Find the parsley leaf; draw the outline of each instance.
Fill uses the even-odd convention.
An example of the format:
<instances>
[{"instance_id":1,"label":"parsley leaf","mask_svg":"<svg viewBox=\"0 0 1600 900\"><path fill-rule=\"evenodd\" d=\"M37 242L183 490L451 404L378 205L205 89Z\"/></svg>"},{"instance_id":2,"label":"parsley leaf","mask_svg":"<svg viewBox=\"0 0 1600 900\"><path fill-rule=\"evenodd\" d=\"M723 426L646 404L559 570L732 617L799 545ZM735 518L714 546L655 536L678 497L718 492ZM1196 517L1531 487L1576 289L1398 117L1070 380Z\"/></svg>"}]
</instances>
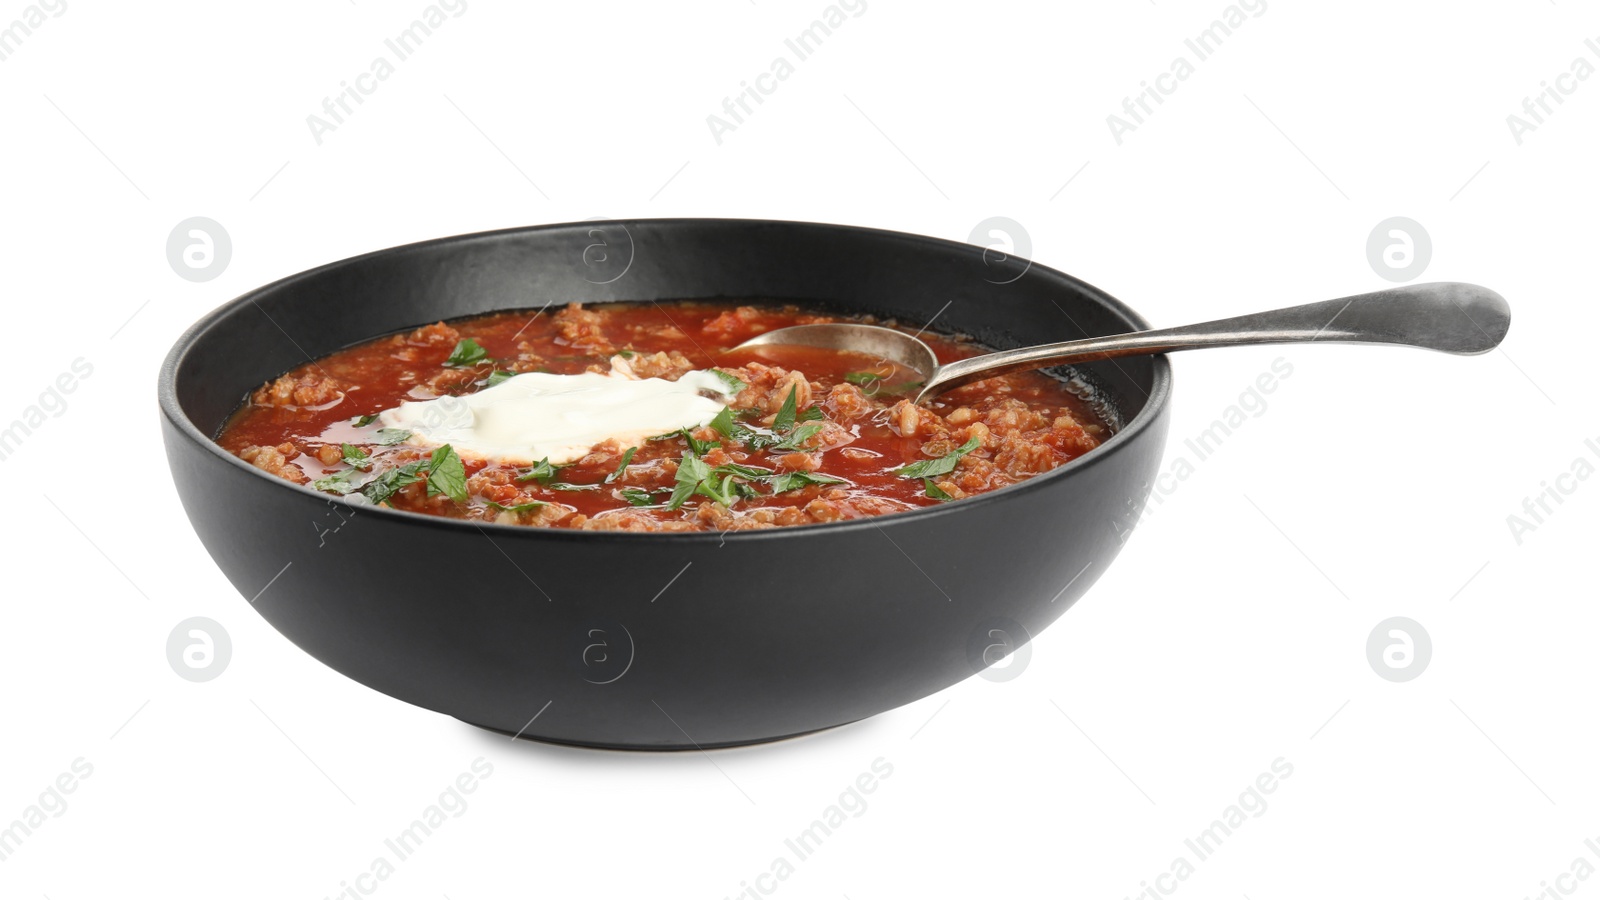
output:
<instances>
[{"instance_id":1,"label":"parsley leaf","mask_svg":"<svg viewBox=\"0 0 1600 900\"><path fill-rule=\"evenodd\" d=\"M490 373L486 380L485 385L486 388L492 388L512 378L517 374L504 370L496 369Z\"/></svg>"},{"instance_id":2,"label":"parsley leaf","mask_svg":"<svg viewBox=\"0 0 1600 900\"><path fill-rule=\"evenodd\" d=\"M581 484L552 481L545 484L546 487L552 490L572 492L589 491L599 490L601 484Z\"/></svg>"},{"instance_id":3,"label":"parsley leaf","mask_svg":"<svg viewBox=\"0 0 1600 900\"><path fill-rule=\"evenodd\" d=\"M647 439L652 441L661 440L669 440L681 437L685 440L691 452L696 455L702 455L721 445L715 441L705 441L694 438L688 429L684 428L675 431L653 436Z\"/></svg>"},{"instance_id":4,"label":"parsley leaf","mask_svg":"<svg viewBox=\"0 0 1600 900\"><path fill-rule=\"evenodd\" d=\"M734 420L732 407L725 407L707 424L725 437L732 439L737 439L737 430L741 427Z\"/></svg>"},{"instance_id":5,"label":"parsley leaf","mask_svg":"<svg viewBox=\"0 0 1600 900\"><path fill-rule=\"evenodd\" d=\"M370 468L373 463L368 453L360 447L347 443L341 443L342 461L357 469L365 470Z\"/></svg>"},{"instance_id":6,"label":"parsley leaf","mask_svg":"<svg viewBox=\"0 0 1600 900\"><path fill-rule=\"evenodd\" d=\"M740 426L739 439L748 451L760 451L772 447L783 439L773 432L757 427Z\"/></svg>"},{"instance_id":7,"label":"parsley leaf","mask_svg":"<svg viewBox=\"0 0 1600 900\"><path fill-rule=\"evenodd\" d=\"M864 395L870 397L883 393L902 395L922 386L924 382L918 381L907 381L889 385L885 380L887 376L872 372L853 372L845 375L843 380L862 387Z\"/></svg>"},{"instance_id":8,"label":"parsley leaf","mask_svg":"<svg viewBox=\"0 0 1600 900\"><path fill-rule=\"evenodd\" d=\"M720 475L731 474L750 479L757 479L764 478L773 474L772 470L760 467L729 463L716 467L712 473Z\"/></svg>"},{"instance_id":9,"label":"parsley leaf","mask_svg":"<svg viewBox=\"0 0 1600 900\"><path fill-rule=\"evenodd\" d=\"M354 419L352 424L356 427L364 427L370 424L374 421L378 419L378 414L374 413L361 416Z\"/></svg>"},{"instance_id":10,"label":"parsley leaf","mask_svg":"<svg viewBox=\"0 0 1600 900\"><path fill-rule=\"evenodd\" d=\"M519 482L524 482L535 480L543 484L547 483L555 476L558 469L563 466L551 465L547 456L530 468L527 472L520 475L515 480Z\"/></svg>"},{"instance_id":11,"label":"parsley leaf","mask_svg":"<svg viewBox=\"0 0 1600 900\"><path fill-rule=\"evenodd\" d=\"M616 470L604 479L604 483L608 484L622 478L628 466L631 462L639 447L630 447L623 454Z\"/></svg>"},{"instance_id":12,"label":"parsley leaf","mask_svg":"<svg viewBox=\"0 0 1600 900\"><path fill-rule=\"evenodd\" d=\"M925 478L948 474L954 470L960 459L980 446L981 438L973 437L960 447L941 457L913 463L895 470L896 475L907 478Z\"/></svg>"},{"instance_id":13,"label":"parsley leaf","mask_svg":"<svg viewBox=\"0 0 1600 900\"><path fill-rule=\"evenodd\" d=\"M748 385L745 381L731 374L715 369L711 369L712 374L718 377L727 386L727 393L737 394L743 391Z\"/></svg>"},{"instance_id":14,"label":"parsley leaf","mask_svg":"<svg viewBox=\"0 0 1600 900\"><path fill-rule=\"evenodd\" d=\"M634 507L650 506L654 503L653 496L649 490L636 487L628 487L621 490L621 497Z\"/></svg>"},{"instance_id":15,"label":"parsley leaf","mask_svg":"<svg viewBox=\"0 0 1600 900\"><path fill-rule=\"evenodd\" d=\"M688 429L682 429L677 433L682 436L688 445L692 452L698 456L706 454L711 450L721 445L715 441L703 441L695 438Z\"/></svg>"},{"instance_id":16,"label":"parsley leaf","mask_svg":"<svg viewBox=\"0 0 1600 900\"><path fill-rule=\"evenodd\" d=\"M361 489L352 479L359 473L356 469L348 469L315 481L311 485L316 490L338 494L342 496Z\"/></svg>"},{"instance_id":17,"label":"parsley leaf","mask_svg":"<svg viewBox=\"0 0 1600 900\"><path fill-rule=\"evenodd\" d=\"M381 505L402 487L422 480L420 472L427 464L427 460L418 460L384 472L361 487L361 492L373 505Z\"/></svg>"},{"instance_id":18,"label":"parsley leaf","mask_svg":"<svg viewBox=\"0 0 1600 900\"><path fill-rule=\"evenodd\" d=\"M771 427L777 432L785 432L792 428L796 419L796 387L791 385L791 389L775 417Z\"/></svg>"},{"instance_id":19,"label":"parsley leaf","mask_svg":"<svg viewBox=\"0 0 1600 900\"><path fill-rule=\"evenodd\" d=\"M952 495L942 489L929 478L924 478L925 496L929 498L941 501L949 501L955 499Z\"/></svg>"},{"instance_id":20,"label":"parsley leaf","mask_svg":"<svg viewBox=\"0 0 1600 900\"><path fill-rule=\"evenodd\" d=\"M701 482L710 476L711 467L691 452L686 452L680 461L677 472L675 486L667 504L667 510L677 510L692 495L696 492Z\"/></svg>"},{"instance_id":21,"label":"parsley leaf","mask_svg":"<svg viewBox=\"0 0 1600 900\"><path fill-rule=\"evenodd\" d=\"M774 494L778 494L801 489L811 485L821 485L846 483L846 479L806 472L791 472L774 476L769 480Z\"/></svg>"},{"instance_id":22,"label":"parsley leaf","mask_svg":"<svg viewBox=\"0 0 1600 900\"><path fill-rule=\"evenodd\" d=\"M618 351L616 355L621 357L624 359L631 359L636 355L634 350L623 349Z\"/></svg>"},{"instance_id":23,"label":"parsley leaf","mask_svg":"<svg viewBox=\"0 0 1600 900\"><path fill-rule=\"evenodd\" d=\"M719 479L713 476L706 479L698 485L696 492L712 499L725 506L733 506L741 496L735 489L732 474L725 474Z\"/></svg>"},{"instance_id":24,"label":"parsley leaf","mask_svg":"<svg viewBox=\"0 0 1600 900\"><path fill-rule=\"evenodd\" d=\"M447 495L456 503L466 503L468 496L464 466L459 456L448 443L434 450L428 465L427 486L427 493L430 497L442 493Z\"/></svg>"},{"instance_id":25,"label":"parsley leaf","mask_svg":"<svg viewBox=\"0 0 1600 900\"><path fill-rule=\"evenodd\" d=\"M730 507L742 499L756 499L763 495L756 487L760 484L771 484L773 495L810 486L847 483L845 479L832 476L805 472L776 473L767 468L729 463L713 467L690 451L685 453L679 463L675 486L665 507L670 510L677 510L691 497L698 495ZM623 499L636 506L651 505L651 492L629 487L622 492ZM806 429L795 429L797 435Z\"/></svg>"},{"instance_id":26,"label":"parsley leaf","mask_svg":"<svg viewBox=\"0 0 1600 900\"><path fill-rule=\"evenodd\" d=\"M816 421L824 418L823 413L819 407L812 406L802 411L797 411L797 404L796 387L791 385L791 389L780 409L775 415L772 425L773 432L780 434L787 434L799 422Z\"/></svg>"},{"instance_id":27,"label":"parsley leaf","mask_svg":"<svg viewBox=\"0 0 1600 900\"><path fill-rule=\"evenodd\" d=\"M874 372L865 371L848 373L844 377L845 382L862 387L862 394L867 397L875 397L883 388L883 376Z\"/></svg>"},{"instance_id":28,"label":"parsley leaf","mask_svg":"<svg viewBox=\"0 0 1600 900\"><path fill-rule=\"evenodd\" d=\"M709 426L726 438L740 442L747 450L758 451L770 447L780 442L781 437L763 428L748 426L735 420L735 412L731 406L726 408L709 422ZM760 414L760 409L745 409L740 414Z\"/></svg>"},{"instance_id":29,"label":"parsley leaf","mask_svg":"<svg viewBox=\"0 0 1600 900\"><path fill-rule=\"evenodd\" d=\"M386 428L378 429L376 436L380 445L395 445L406 441L412 437L412 432L406 429Z\"/></svg>"},{"instance_id":30,"label":"parsley leaf","mask_svg":"<svg viewBox=\"0 0 1600 900\"><path fill-rule=\"evenodd\" d=\"M772 450L794 451L804 449L803 444L812 437L822 430L822 425L808 424L797 427L784 439L772 446Z\"/></svg>"},{"instance_id":31,"label":"parsley leaf","mask_svg":"<svg viewBox=\"0 0 1600 900\"><path fill-rule=\"evenodd\" d=\"M460 367L473 365L488 358L487 351L471 338L463 338L457 344L448 358L442 364L447 367Z\"/></svg>"},{"instance_id":32,"label":"parsley leaf","mask_svg":"<svg viewBox=\"0 0 1600 900\"><path fill-rule=\"evenodd\" d=\"M535 500L520 504L512 505L505 505L491 500L487 502L489 506L502 511L514 513L520 513L547 505L544 501Z\"/></svg>"}]
</instances>

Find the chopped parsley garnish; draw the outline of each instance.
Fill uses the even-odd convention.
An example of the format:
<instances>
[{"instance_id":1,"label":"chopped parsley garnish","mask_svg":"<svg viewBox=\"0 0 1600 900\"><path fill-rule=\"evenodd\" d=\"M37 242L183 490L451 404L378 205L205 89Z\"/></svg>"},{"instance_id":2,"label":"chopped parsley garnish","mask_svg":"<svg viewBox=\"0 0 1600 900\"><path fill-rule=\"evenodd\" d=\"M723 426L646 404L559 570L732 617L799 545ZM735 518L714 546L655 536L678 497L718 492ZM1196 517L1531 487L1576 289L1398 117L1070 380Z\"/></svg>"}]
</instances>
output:
<instances>
[{"instance_id":1,"label":"chopped parsley garnish","mask_svg":"<svg viewBox=\"0 0 1600 900\"><path fill-rule=\"evenodd\" d=\"M881 393L900 395L909 393L923 385L923 381L906 381L888 385L885 380L887 376L872 372L853 372L845 375L844 380L852 384L862 387L864 395L870 397L876 396Z\"/></svg>"},{"instance_id":2,"label":"chopped parsley garnish","mask_svg":"<svg viewBox=\"0 0 1600 900\"><path fill-rule=\"evenodd\" d=\"M802 450L805 442L822 430L822 425L808 424L797 427L785 438L772 446L773 450L793 451Z\"/></svg>"},{"instance_id":3,"label":"chopped parsley garnish","mask_svg":"<svg viewBox=\"0 0 1600 900\"><path fill-rule=\"evenodd\" d=\"M442 364L448 367L461 367L474 365L489 358L487 351L471 338L463 338L457 344L450 355Z\"/></svg>"},{"instance_id":4,"label":"chopped parsley garnish","mask_svg":"<svg viewBox=\"0 0 1600 900\"><path fill-rule=\"evenodd\" d=\"M691 452L697 456L707 453L714 448L721 445L715 441L705 441L697 439L690 433L689 429L686 428L651 437L648 440L668 440L680 437L687 443Z\"/></svg>"},{"instance_id":5,"label":"chopped parsley garnish","mask_svg":"<svg viewBox=\"0 0 1600 900\"><path fill-rule=\"evenodd\" d=\"M773 430L777 432L785 432L792 428L796 420L796 387L791 385L791 389L776 415L772 424Z\"/></svg>"},{"instance_id":6,"label":"chopped parsley garnish","mask_svg":"<svg viewBox=\"0 0 1600 900\"><path fill-rule=\"evenodd\" d=\"M546 457L534 465L526 472L515 478L519 482L523 482L536 480L543 484L549 482L556 474L558 469L563 467L558 465L552 465Z\"/></svg>"},{"instance_id":7,"label":"chopped parsley garnish","mask_svg":"<svg viewBox=\"0 0 1600 900\"><path fill-rule=\"evenodd\" d=\"M356 427L364 427L371 424L374 421L378 419L378 414L374 413L361 416L354 419L352 424Z\"/></svg>"},{"instance_id":8,"label":"chopped parsley garnish","mask_svg":"<svg viewBox=\"0 0 1600 900\"><path fill-rule=\"evenodd\" d=\"M760 467L729 463L717 467L712 471L716 474L730 474L750 479L761 479L773 474L772 470Z\"/></svg>"},{"instance_id":9,"label":"chopped parsley garnish","mask_svg":"<svg viewBox=\"0 0 1600 900\"><path fill-rule=\"evenodd\" d=\"M512 505L505 505L492 500L488 501L489 506L502 511L514 513L520 513L541 507L547 505L544 501L535 500L520 504Z\"/></svg>"},{"instance_id":10,"label":"chopped parsley garnish","mask_svg":"<svg viewBox=\"0 0 1600 900\"><path fill-rule=\"evenodd\" d=\"M938 458L916 462L894 470L898 476L908 478L928 478L947 474L954 470L960 459L980 446L981 438L973 437L960 447Z\"/></svg>"},{"instance_id":11,"label":"chopped parsley garnish","mask_svg":"<svg viewBox=\"0 0 1600 900\"><path fill-rule=\"evenodd\" d=\"M797 411L797 388L792 385L790 391L774 418L772 425L772 431L782 435L787 435L794 427L797 422L817 421L825 418L820 408L813 406L801 411Z\"/></svg>"},{"instance_id":12,"label":"chopped parsley garnish","mask_svg":"<svg viewBox=\"0 0 1600 900\"><path fill-rule=\"evenodd\" d=\"M638 447L630 447L624 452L618 465L614 472L604 479L604 483L611 483L623 477L626 470L638 449Z\"/></svg>"},{"instance_id":13,"label":"chopped parsley garnish","mask_svg":"<svg viewBox=\"0 0 1600 900\"><path fill-rule=\"evenodd\" d=\"M743 391L748 385L745 381L733 375L716 369L711 369L712 374L718 377L727 387L727 393L736 394Z\"/></svg>"},{"instance_id":14,"label":"chopped parsley garnish","mask_svg":"<svg viewBox=\"0 0 1600 900\"><path fill-rule=\"evenodd\" d=\"M790 472L771 477L770 482L774 494L778 494L801 489L813 485L821 485L846 483L845 479L830 476L804 472Z\"/></svg>"},{"instance_id":15,"label":"chopped parsley garnish","mask_svg":"<svg viewBox=\"0 0 1600 900\"><path fill-rule=\"evenodd\" d=\"M466 503L468 496L464 466L460 458L448 443L434 450L428 464L427 493L430 497L443 493L458 503Z\"/></svg>"},{"instance_id":16,"label":"chopped parsley garnish","mask_svg":"<svg viewBox=\"0 0 1600 900\"><path fill-rule=\"evenodd\" d=\"M688 450L679 461L675 485L665 506L668 510L677 510L692 497L698 495L730 507L742 499L754 499L764 496L758 485L770 485L772 495L800 489L808 486L847 483L844 478L805 472L777 473L765 467L729 463L713 467ZM622 492L623 499L636 506L650 505L651 492L629 487Z\"/></svg>"},{"instance_id":17,"label":"chopped parsley garnish","mask_svg":"<svg viewBox=\"0 0 1600 900\"><path fill-rule=\"evenodd\" d=\"M449 444L435 450L432 459L417 460L398 467L388 469L358 484L356 479L376 464L376 460L360 448L349 444L342 444L344 461L353 467L312 483L312 488L345 496L358 491L374 505L382 505L403 487L426 480L429 496L444 492L458 502L466 502L467 494L464 466Z\"/></svg>"},{"instance_id":18,"label":"chopped parsley garnish","mask_svg":"<svg viewBox=\"0 0 1600 900\"><path fill-rule=\"evenodd\" d=\"M486 388L492 388L514 377L516 373L511 372L504 370L496 369L490 373L486 380L485 385Z\"/></svg>"},{"instance_id":19,"label":"chopped parsley garnish","mask_svg":"<svg viewBox=\"0 0 1600 900\"><path fill-rule=\"evenodd\" d=\"M748 451L759 451L770 448L780 442L782 438L778 435L765 429L743 426L738 426L737 437Z\"/></svg>"},{"instance_id":20,"label":"chopped parsley garnish","mask_svg":"<svg viewBox=\"0 0 1600 900\"><path fill-rule=\"evenodd\" d=\"M649 506L654 504L652 492L643 488L633 487L626 487L620 492L623 499L631 505L636 507Z\"/></svg>"},{"instance_id":21,"label":"chopped parsley garnish","mask_svg":"<svg viewBox=\"0 0 1600 900\"><path fill-rule=\"evenodd\" d=\"M688 430L684 429L681 433L688 445L695 454L699 455L703 455L720 446L719 442L713 441L702 441L694 438Z\"/></svg>"},{"instance_id":22,"label":"chopped parsley garnish","mask_svg":"<svg viewBox=\"0 0 1600 900\"><path fill-rule=\"evenodd\" d=\"M378 430L376 436L379 444L388 446L402 443L412 437L412 432L406 429L390 428L385 427Z\"/></svg>"},{"instance_id":23,"label":"chopped parsley garnish","mask_svg":"<svg viewBox=\"0 0 1600 900\"><path fill-rule=\"evenodd\" d=\"M776 473L767 468L729 463L714 467L700 458L712 449L721 446L718 442L697 440L685 429L652 438L652 441L684 437L689 447L680 460L674 488L665 506L668 510L679 510L692 496L703 496L729 507L743 499L755 499L764 495L758 486L767 485L776 494L816 485L846 483L844 479L806 472ZM797 387L792 385L769 429L742 423L737 418L762 415L760 408L738 409L726 406L708 423L710 428L726 439L739 442L749 451L771 450L789 452L803 450L805 444L823 430L823 424L803 424L825 419L821 408L814 406L799 410ZM629 488L621 496L636 506L649 505L650 492Z\"/></svg>"},{"instance_id":24,"label":"chopped parsley garnish","mask_svg":"<svg viewBox=\"0 0 1600 900\"><path fill-rule=\"evenodd\" d=\"M907 381L893 384L889 384L884 381L887 376L872 372L855 372L844 375L845 381L863 388L863 395L870 397L883 393L899 395L908 393L913 390L922 386L923 382L919 381Z\"/></svg>"},{"instance_id":25,"label":"chopped parsley garnish","mask_svg":"<svg viewBox=\"0 0 1600 900\"><path fill-rule=\"evenodd\" d=\"M923 478L925 488L924 495L929 498L941 501L949 501L955 499L952 495L942 489L929 478Z\"/></svg>"},{"instance_id":26,"label":"chopped parsley garnish","mask_svg":"<svg viewBox=\"0 0 1600 900\"><path fill-rule=\"evenodd\" d=\"M691 452L684 453L679 463L676 476L675 486L667 504L667 510L678 510L686 500L695 493L703 481L710 477L711 467Z\"/></svg>"},{"instance_id":27,"label":"chopped parsley garnish","mask_svg":"<svg viewBox=\"0 0 1600 900\"><path fill-rule=\"evenodd\" d=\"M780 437L764 429L748 426L735 420L736 414L732 407L726 407L708 423L711 428L727 438L743 444L747 450L758 451L780 442ZM745 410L742 412L759 414L760 410Z\"/></svg>"},{"instance_id":28,"label":"chopped parsley garnish","mask_svg":"<svg viewBox=\"0 0 1600 900\"><path fill-rule=\"evenodd\" d=\"M795 427L797 423L822 420L825 416L819 407L813 406L797 412L797 388L791 385L791 390L775 416L771 430L739 423L735 418L759 416L762 411L758 408L734 409L728 406L709 423L712 428L728 438L740 442L748 451L759 451L767 449L795 450L819 430L820 426Z\"/></svg>"},{"instance_id":29,"label":"chopped parsley garnish","mask_svg":"<svg viewBox=\"0 0 1600 900\"><path fill-rule=\"evenodd\" d=\"M741 426L735 422L732 407L725 407L707 424L725 437L731 439L737 439L737 431Z\"/></svg>"},{"instance_id":30,"label":"chopped parsley garnish","mask_svg":"<svg viewBox=\"0 0 1600 900\"><path fill-rule=\"evenodd\" d=\"M698 484L696 492L728 507L733 506L742 495L737 491L732 474L724 474L719 478L715 476L709 477Z\"/></svg>"},{"instance_id":31,"label":"chopped parsley garnish","mask_svg":"<svg viewBox=\"0 0 1600 900\"><path fill-rule=\"evenodd\" d=\"M618 351L616 355L621 357L624 359L631 359L636 355L634 351L626 349Z\"/></svg>"},{"instance_id":32,"label":"chopped parsley garnish","mask_svg":"<svg viewBox=\"0 0 1600 900\"><path fill-rule=\"evenodd\" d=\"M361 485L356 484L353 479L359 472L355 469L348 469L327 477L314 481L312 485L314 489L337 494L342 496L361 489Z\"/></svg>"},{"instance_id":33,"label":"chopped parsley garnish","mask_svg":"<svg viewBox=\"0 0 1600 900\"><path fill-rule=\"evenodd\" d=\"M365 470L370 468L373 463L368 453L360 447L347 443L342 443L341 446L343 462L357 469Z\"/></svg>"},{"instance_id":34,"label":"chopped parsley garnish","mask_svg":"<svg viewBox=\"0 0 1600 900\"><path fill-rule=\"evenodd\" d=\"M852 372L845 375L844 380L849 383L861 387L863 396L870 398L877 396L884 388L884 376L874 372Z\"/></svg>"},{"instance_id":35,"label":"chopped parsley garnish","mask_svg":"<svg viewBox=\"0 0 1600 900\"><path fill-rule=\"evenodd\" d=\"M425 460L418 460L396 468L387 470L361 487L361 492L373 505L380 505L386 502L401 488L422 480L421 470L429 463Z\"/></svg>"},{"instance_id":36,"label":"chopped parsley garnish","mask_svg":"<svg viewBox=\"0 0 1600 900\"><path fill-rule=\"evenodd\" d=\"M580 491L595 490L599 489L599 484L576 484L558 481L554 480L559 470L571 464L552 465L546 457L515 478L517 482L537 481L541 485L553 490L568 491Z\"/></svg>"}]
</instances>

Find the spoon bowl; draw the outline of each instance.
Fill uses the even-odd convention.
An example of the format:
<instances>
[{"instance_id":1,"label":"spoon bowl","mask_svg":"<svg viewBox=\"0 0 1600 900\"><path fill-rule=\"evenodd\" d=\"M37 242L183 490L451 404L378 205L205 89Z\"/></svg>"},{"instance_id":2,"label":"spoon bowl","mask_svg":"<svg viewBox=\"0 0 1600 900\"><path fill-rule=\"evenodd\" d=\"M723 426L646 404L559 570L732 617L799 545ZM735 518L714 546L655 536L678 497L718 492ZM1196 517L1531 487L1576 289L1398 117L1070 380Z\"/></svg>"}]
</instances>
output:
<instances>
[{"instance_id":1,"label":"spoon bowl","mask_svg":"<svg viewBox=\"0 0 1600 900\"><path fill-rule=\"evenodd\" d=\"M773 346L799 346L854 353L894 364L914 371L925 385L939 371L940 366L934 351L924 342L914 335L882 326L846 323L828 323L792 326L773 330L750 339L732 348L728 352Z\"/></svg>"},{"instance_id":2,"label":"spoon bowl","mask_svg":"<svg viewBox=\"0 0 1600 900\"><path fill-rule=\"evenodd\" d=\"M1496 348L1509 330L1510 314L1508 303L1493 290L1465 283L1444 282L1415 285L1173 328L1143 331L1001 351L939 365L933 351L916 336L882 326L842 323L794 326L764 333L741 344L733 350L783 345L815 347L870 356L907 367L922 376L923 385L913 402L920 403L946 390L1007 372L1134 355L1247 344L1332 342L1377 343L1416 347L1461 355L1477 355Z\"/></svg>"}]
</instances>

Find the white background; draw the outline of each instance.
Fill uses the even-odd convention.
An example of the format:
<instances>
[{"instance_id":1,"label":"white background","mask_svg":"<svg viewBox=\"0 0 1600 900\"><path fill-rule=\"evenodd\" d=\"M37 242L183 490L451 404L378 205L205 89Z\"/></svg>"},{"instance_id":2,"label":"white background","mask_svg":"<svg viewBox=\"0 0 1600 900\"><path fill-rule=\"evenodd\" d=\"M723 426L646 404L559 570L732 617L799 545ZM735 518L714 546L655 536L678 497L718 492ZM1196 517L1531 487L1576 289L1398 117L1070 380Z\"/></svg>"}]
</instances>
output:
<instances>
[{"instance_id":1,"label":"white background","mask_svg":"<svg viewBox=\"0 0 1600 900\"><path fill-rule=\"evenodd\" d=\"M517 4L470 0L319 146L305 122L425 7L423 3L134 4L71 0L0 62L0 239L7 333L0 420L16 418L78 356L94 366L64 409L4 460L5 623L0 629L0 828L81 757L94 773L0 865L0 895L68 900L147 889L166 897L333 897L478 757L494 767L468 805L374 891L381 897L735 896L880 756L893 773L787 880L760 882L783 897L876 898L1017 893L1132 898L1280 756L1294 773L1176 892L1185 897L1532 897L1597 839L1595 565L1600 479L1589 478L1519 543L1506 520L1600 442L1593 393L1599 76L1586 80L1518 144L1505 119L1600 40L1600 15L1578 2L1268 4L1119 144L1105 121L1225 9L1223 3L866 3L719 145L705 121L823 11L824 3ZM317 664L265 625L215 570L182 515L159 446L154 384L159 359L190 321L250 287L346 255L445 234L599 216L749 216L862 224L966 240L980 220L1005 215L1025 229L1033 258L1107 288L1159 326L1379 289L1366 240L1379 221L1406 215L1432 236L1425 280L1477 281L1505 294L1516 314L1504 351L1470 359L1384 348L1264 348L1180 356L1169 464L1280 356L1294 367L1266 405L1158 505L1082 603L1034 643L1026 671L1004 684L977 678L864 723L784 744L708 754L618 755L513 742L378 695ZM168 667L168 632L196 614L217 619L233 638L232 662L216 681L190 684ZM232 261L218 278L193 284L168 266L167 234L190 216L213 217L232 235ZM1432 661L1415 681L1384 681L1367 661L1367 635L1389 616L1410 616L1432 636ZM1600 877L1560 884L1600 898ZM6 0L0 28L27 7Z\"/></svg>"}]
</instances>

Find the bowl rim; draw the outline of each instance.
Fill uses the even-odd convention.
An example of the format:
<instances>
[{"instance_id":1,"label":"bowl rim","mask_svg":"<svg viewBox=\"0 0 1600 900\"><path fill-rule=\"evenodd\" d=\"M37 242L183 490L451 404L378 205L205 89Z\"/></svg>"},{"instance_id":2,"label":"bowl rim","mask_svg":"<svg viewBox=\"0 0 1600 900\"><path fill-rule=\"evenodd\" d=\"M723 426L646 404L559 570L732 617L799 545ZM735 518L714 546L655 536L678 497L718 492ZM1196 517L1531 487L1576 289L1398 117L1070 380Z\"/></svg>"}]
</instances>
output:
<instances>
[{"instance_id":1,"label":"bowl rim","mask_svg":"<svg viewBox=\"0 0 1600 900\"><path fill-rule=\"evenodd\" d=\"M517 535L565 541L645 541L690 544L763 541L816 533L820 529L841 533L930 520L1048 487L1051 483L1091 468L1140 436L1166 411L1172 392L1172 370L1166 354L1153 354L1152 385L1143 408L1099 447L1054 469L1007 486L949 503L842 521L733 531L640 532L514 525L444 517L386 507L346 503L360 515L373 514L421 527L460 531L472 528L490 539ZM265 295L352 263L392 253L519 234L592 226L595 219L514 227L451 235L382 248L322 264L252 289L206 313L179 336L163 360L158 376L158 400L163 415L180 433L236 468L284 488L334 502L341 499L276 477L227 452L188 417L178 400L176 380L179 364L217 323ZM616 225L657 225L794 226L853 232L949 250L973 246L949 239L869 227L797 220L702 217L603 219ZM1027 259L1028 269L1082 291L1144 331L1151 327L1144 317L1116 297L1076 277Z\"/></svg>"}]
</instances>

